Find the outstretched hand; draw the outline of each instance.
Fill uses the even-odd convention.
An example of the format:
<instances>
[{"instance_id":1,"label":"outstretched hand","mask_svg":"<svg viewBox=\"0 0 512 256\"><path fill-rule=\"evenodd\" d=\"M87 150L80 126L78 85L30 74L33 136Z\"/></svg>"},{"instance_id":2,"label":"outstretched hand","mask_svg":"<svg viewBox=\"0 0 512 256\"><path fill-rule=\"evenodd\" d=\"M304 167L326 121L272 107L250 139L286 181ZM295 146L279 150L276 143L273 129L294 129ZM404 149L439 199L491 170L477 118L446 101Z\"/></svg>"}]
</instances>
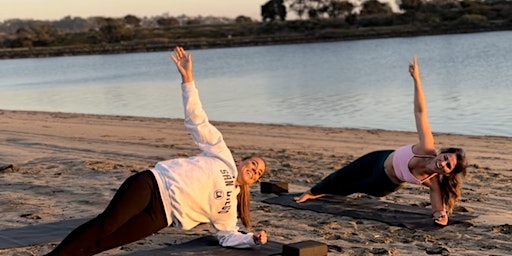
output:
<instances>
[{"instance_id":1,"label":"outstretched hand","mask_svg":"<svg viewBox=\"0 0 512 256\"><path fill-rule=\"evenodd\" d=\"M305 192L300 196L298 197L294 197L294 199L297 203L301 203L311 199L321 198L319 197L325 196L325 194L313 195L309 190Z\"/></svg>"},{"instance_id":2,"label":"outstretched hand","mask_svg":"<svg viewBox=\"0 0 512 256\"><path fill-rule=\"evenodd\" d=\"M417 58L416 54L413 58L413 59L409 64L409 71L413 79L420 79L420 74L419 67L417 59Z\"/></svg>"},{"instance_id":3,"label":"outstretched hand","mask_svg":"<svg viewBox=\"0 0 512 256\"><path fill-rule=\"evenodd\" d=\"M182 77L182 83L186 83L194 81L193 72L192 60L192 56L191 54L187 54L185 50L181 47L176 47L174 50L174 54L171 54L171 59L175 62L176 66Z\"/></svg>"},{"instance_id":4,"label":"outstretched hand","mask_svg":"<svg viewBox=\"0 0 512 256\"><path fill-rule=\"evenodd\" d=\"M255 243L255 244L259 245L266 244L267 242L267 235L266 231L263 230L259 232L253 234L253 239Z\"/></svg>"}]
</instances>

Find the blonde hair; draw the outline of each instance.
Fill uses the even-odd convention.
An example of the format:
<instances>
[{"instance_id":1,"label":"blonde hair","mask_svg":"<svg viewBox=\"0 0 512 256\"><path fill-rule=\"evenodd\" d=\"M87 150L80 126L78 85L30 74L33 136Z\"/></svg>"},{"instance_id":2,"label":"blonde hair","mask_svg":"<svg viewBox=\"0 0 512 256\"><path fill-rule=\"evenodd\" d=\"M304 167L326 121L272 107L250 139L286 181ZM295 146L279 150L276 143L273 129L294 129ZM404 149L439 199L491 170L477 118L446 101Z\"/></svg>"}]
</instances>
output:
<instances>
[{"instance_id":1,"label":"blonde hair","mask_svg":"<svg viewBox=\"0 0 512 256\"><path fill-rule=\"evenodd\" d=\"M242 224L247 228L251 228L252 225L250 215L250 198L251 198L249 185L240 185L240 192L237 196L238 203L237 206L237 210L238 216L241 220Z\"/></svg>"},{"instance_id":2,"label":"blonde hair","mask_svg":"<svg viewBox=\"0 0 512 256\"><path fill-rule=\"evenodd\" d=\"M252 225L252 222L250 216L250 204L251 198L250 189L250 185L240 185L240 191L237 196L237 212L238 216L241 220L242 224L247 228L250 229ZM242 159L242 161L244 161L254 157L256 157L260 159L264 162L265 166L264 172L267 168L267 164L266 162L263 158L256 156L250 156Z\"/></svg>"}]
</instances>

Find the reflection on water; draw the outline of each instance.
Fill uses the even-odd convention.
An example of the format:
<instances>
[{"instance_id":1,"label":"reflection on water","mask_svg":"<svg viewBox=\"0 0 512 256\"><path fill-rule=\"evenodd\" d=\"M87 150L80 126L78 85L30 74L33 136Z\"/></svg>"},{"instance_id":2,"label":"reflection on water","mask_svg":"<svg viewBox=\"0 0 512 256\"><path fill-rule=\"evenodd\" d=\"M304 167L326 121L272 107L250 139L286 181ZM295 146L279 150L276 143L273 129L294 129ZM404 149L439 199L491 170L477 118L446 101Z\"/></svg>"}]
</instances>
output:
<instances>
[{"instance_id":1,"label":"reflection on water","mask_svg":"<svg viewBox=\"0 0 512 256\"><path fill-rule=\"evenodd\" d=\"M418 54L433 131L466 134L512 136L512 107L509 103L512 75L512 52L508 49L512 36L512 31L473 34L384 39L342 42L199 50L193 50L197 83L205 107L212 120L256 122L341 127L370 128L411 131L415 129L412 111L413 89L412 79L408 73L408 63L414 54ZM167 52L8 60L0 60L0 108L5 109L52 111L181 118L183 114L179 87L180 79Z\"/></svg>"}]
</instances>

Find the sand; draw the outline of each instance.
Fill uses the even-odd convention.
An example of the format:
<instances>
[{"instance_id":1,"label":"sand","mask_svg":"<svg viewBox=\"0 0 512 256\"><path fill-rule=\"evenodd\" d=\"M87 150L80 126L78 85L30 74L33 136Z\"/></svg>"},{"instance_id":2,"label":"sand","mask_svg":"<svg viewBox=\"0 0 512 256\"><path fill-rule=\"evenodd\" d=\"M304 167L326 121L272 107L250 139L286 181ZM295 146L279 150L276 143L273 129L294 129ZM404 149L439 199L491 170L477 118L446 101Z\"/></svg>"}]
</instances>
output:
<instances>
[{"instance_id":1,"label":"sand","mask_svg":"<svg viewBox=\"0 0 512 256\"><path fill-rule=\"evenodd\" d=\"M12 164L16 167L0 171L0 230L68 219L94 216L102 211L122 182L135 172L143 170L164 159L191 156L199 153L180 119L150 118L0 110L0 166ZM266 229L271 240L283 243L299 242L310 239L326 243L330 249L329 255L424 255L428 254L459 255L509 255L512 250L512 137L468 136L449 134L436 134L437 147L456 146L465 148L471 164L463 189L463 196L458 208L479 216L468 223L451 225L439 230L427 232L392 226L376 221L355 219L266 204L260 201L272 195L260 193L259 183L252 187L252 216L255 230ZM236 158L254 154L261 155L268 161L269 169L262 181L276 180L290 182L290 192L301 192L344 164L371 150L394 148L417 141L417 134L409 132L292 126L212 121L222 132ZM167 246L210 234L212 229L206 223L189 231L167 228L146 239L105 252L99 255L124 255L135 251ZM428 205L428 189L418 186L408 185L393 194L380 199L406 204ZM58 242L50 242L37 245L0 250L0 255L41 255L51 250Z\"/></svg>"}]
</instances>

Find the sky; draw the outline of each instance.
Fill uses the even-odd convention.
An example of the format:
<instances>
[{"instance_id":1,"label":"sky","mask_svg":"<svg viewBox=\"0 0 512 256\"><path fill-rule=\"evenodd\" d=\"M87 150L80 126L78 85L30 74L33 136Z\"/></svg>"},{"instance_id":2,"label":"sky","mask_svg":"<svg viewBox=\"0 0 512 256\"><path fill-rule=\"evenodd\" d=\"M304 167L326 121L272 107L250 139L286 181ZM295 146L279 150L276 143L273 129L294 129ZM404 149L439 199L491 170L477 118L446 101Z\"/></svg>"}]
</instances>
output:
<instances>
[{"instance_id":1,"label":"sky","mask_svg":"<svg viewBox=\"0 0 512 256\"><path fill-rule=\"evenodd\" d=\"M240 15L248 16L256 20L261 20L260 9L261 5L269 0L0 0L1 5L0 12L0 22L13 18L24 19L47 20L59 20L67 16L86 18L93 16L99 16L117 18L131 14L141 18L157 16L167 14L172 17L174 17L184 14L192 17L199 16L209 16L235 18ZM290 12L286 19L295 19L293 14ZM388 2L395 3L395 0L380 0L383 2ZM394 10L397 8L392 5Z\"/></svg>"},{"instance_id":2,"label":"sky","mask_svg":"<svg viewBox=\"0 0 512 256\"><path fill-rule=\"evenodd\" d=\"M140 17L149 17L167 14L170 16L178 16L184 14L188 16L209 16L235 18L240 15L248 16L254 19L260 19L260 6L269 0L137 0L27 0L0 0L1 5L0 10L0 21L16 18L23 19L50 20L59 20L66 16L79 17L85 18L93 16L116 17L123 17L130 14Z\"/></svg>"}]
</instances>

